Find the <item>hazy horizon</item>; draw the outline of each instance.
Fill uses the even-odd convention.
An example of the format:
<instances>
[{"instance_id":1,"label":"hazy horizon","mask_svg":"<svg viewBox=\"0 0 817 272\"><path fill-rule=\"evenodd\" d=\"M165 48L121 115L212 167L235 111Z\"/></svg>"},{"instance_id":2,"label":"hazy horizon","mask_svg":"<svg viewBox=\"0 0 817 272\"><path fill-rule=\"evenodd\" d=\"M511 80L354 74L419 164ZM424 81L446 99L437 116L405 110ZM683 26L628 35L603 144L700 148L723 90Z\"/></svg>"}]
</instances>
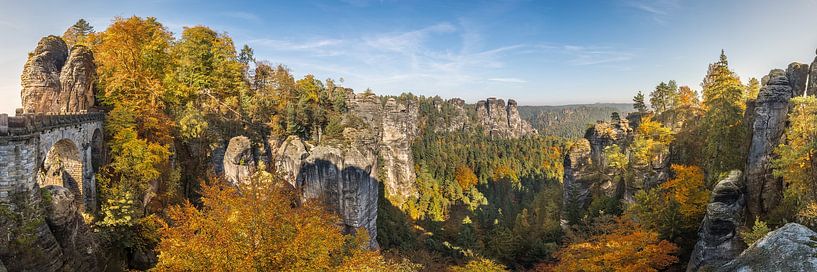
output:
<instances>
[{"instance_id":1,"label":"hazy horizon","mask_svg":"<svg viewBox=\"0 0 817 272\"><path fill-rule=\"evenodd\" d=\"M318 78L345 78L344 85L360 92L370 87L377 94L391 95L408 91L420 95L464 98L469 104L488 97L513 98L521 105L558 105L608 103L628 103L637 91L649 92L658 82L672 80L697 90L709 63L716 61L721 49L726 49L730 64L745 83L750 77L760 78L773 68L784 68L792 61L811 63L817 47L817 34L809 34L805 27L817 23L817 0L804 0L769 3L762 1L691 1L669 0L652 1L622 0L600 2L576 1L557 3L538 1L482 1L474 3L376 1L363 0L278 2L252 1L237 3L201 3L184 0L128 1L121 2L91 1L67 4L56 1L33 3L0 0L0 34L7 38L0 42L4 49L0 54L0 93L5 98L0 103L0 112L13 114L20 105L20 75L28 54L43 36L58 35L80 18L88 20L98 31L103 31L116 16L155 17L177 36L185 26L205 25L231 36L237 48L247 44L254 48L257 59L287 65L298 78L310 72Z\"/></svg>"}]
</instances>

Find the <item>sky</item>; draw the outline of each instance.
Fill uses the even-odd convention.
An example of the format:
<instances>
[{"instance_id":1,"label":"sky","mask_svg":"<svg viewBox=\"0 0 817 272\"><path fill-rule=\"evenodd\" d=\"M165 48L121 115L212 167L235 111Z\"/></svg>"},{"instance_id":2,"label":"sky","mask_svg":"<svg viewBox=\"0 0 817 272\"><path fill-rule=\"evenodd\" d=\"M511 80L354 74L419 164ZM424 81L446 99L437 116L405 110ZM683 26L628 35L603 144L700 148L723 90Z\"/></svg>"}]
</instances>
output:
<instances>
[{"instance_id":1,"label":"sky","mask_svg":"<svg viewBox=\"0 0 817 272\"><path fill-rule=\"evenodd\" d=\"M773 68L784 68L792 61L811 63L817 47L817 0L762 1L758 0L713 0L501 1L393 1L389 0L295 1L203 1L181 0L105 1L34 1L0 0L0 72L0 113L13 113L20 105L20 76L28 54L42 36L59 35L81 17L101 32L117 17L155 17L178 37L185 26L203 25L232 36L237 49L246 43L253 48L257 59L287 65L298 78L310 73L319 78L343 79L342 85L361 92L369 87L378 94L398 94L409 91L416 94L464 98L469 104L488 97L513 98L521 105L551 105L605 102L629 102L637 91L649 92L661 81L673 80L699 90L708 65L718 59L721 49L725 50L732 68L745 81L752 77L761 77Z\"/></svg>"}]
</instances>

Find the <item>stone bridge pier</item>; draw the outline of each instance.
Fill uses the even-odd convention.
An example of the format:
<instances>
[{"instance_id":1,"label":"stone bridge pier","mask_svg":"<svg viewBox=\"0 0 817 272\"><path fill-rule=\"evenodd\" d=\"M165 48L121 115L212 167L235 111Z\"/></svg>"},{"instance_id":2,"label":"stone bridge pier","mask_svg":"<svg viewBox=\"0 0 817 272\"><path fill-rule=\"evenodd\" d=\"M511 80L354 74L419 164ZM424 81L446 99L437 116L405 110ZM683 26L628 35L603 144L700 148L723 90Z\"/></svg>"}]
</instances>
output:
<instances>
[{"instance_id":1,"label":"stone bridge pier","mask_svg":"<svg viewBox=\"0 0 817 272\"><path fill-rule=\"evenodd\" d=\"M96 206L96 184L95 175L104 159L102 131L104 119L104 112L82 112L66 114L22 114L19 110L17 116L12 117L0 113L0 203L8 203L15 193L29 191L50 185L62 186L71 190L87 209L93 210Z\"/></svg>"}]
</instances>

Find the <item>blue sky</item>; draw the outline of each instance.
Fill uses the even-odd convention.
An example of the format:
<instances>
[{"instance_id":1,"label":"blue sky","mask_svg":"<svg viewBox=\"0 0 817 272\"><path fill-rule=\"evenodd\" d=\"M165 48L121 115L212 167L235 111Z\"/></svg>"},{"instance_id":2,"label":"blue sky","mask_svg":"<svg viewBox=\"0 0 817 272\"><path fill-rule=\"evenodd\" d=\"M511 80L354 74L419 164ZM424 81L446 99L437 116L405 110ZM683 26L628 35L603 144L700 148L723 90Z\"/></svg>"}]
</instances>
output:
<instances>
[{"instance_id":1,"label":"blue sky","mask_svg":"<svg viewBox=\"0 0 817 272\"><path fill-rule=\"evenodd\" d=\"M177 0L109 1L21 1L0 0L0 92L0 112L11 112L20 105L20 75L27 55L35 46L40 37L51 34L59 35L79 18L85 18L100 32L117 16L153 16L178 35L184 26L205 25L230 35L238 47L246 43L255 49L256 58L287 65L298 77L311 72L319 78L344 78L344 86L362 91L369 87L379 94L398 94L407 90L418 94L465 98L469 103L490 96L515 99L524 105L552 105L573 103L628 102L637 90L650 91L658 82L672 79L698 90L708 64L716 60L721 49L725 49L733 69L744 79L763 76L771 68L784 67L792 61L812 62L817 46L817 0L760 1L756 0L712 0L506 1L396 1L382 0L310 1L199 1Z\"/></svg>"}]
</instances>

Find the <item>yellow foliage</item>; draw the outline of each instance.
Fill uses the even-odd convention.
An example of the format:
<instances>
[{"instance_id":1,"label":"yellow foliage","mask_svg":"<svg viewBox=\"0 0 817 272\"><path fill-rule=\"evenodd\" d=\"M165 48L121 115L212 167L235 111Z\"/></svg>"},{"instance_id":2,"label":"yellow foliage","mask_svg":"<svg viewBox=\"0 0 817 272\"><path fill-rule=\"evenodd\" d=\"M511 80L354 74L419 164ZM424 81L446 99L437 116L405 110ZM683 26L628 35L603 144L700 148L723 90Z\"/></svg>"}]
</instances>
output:
<instances>
[{"instance_id":1,"label":"yellow foliage","mask_svg":"<svg viewBox=\"0 0 817 272\"><path fill-rule=\"evenodd\" d=\"M642 228L631 221L619 218L613 224L600 227L605 230L600 234L591 237L586 241L571 244L559 251L556 255L560 261L554 268L542 268L556 271L659 271L678 261L677 257L672 255L678 251L677 245L665 240L660 240L657 233Z\"/></svg>"}]
</instances>

